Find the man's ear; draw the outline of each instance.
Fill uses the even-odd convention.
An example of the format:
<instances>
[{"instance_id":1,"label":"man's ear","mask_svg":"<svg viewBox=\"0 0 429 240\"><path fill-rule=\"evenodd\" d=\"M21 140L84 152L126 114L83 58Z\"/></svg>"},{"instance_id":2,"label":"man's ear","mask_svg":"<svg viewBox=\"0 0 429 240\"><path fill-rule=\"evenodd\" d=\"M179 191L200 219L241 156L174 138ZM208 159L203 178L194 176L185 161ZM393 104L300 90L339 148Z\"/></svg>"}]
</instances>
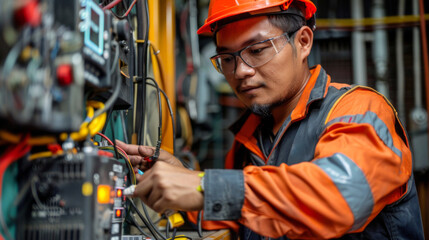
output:
<instances>
[{"instance_id":1,"label":"man's ear","mask_svg":"<svg viewBox=\"0 0 429 240\"><path fill-rule=\"evenodd\" d=\"M312 48L313 42L313 31L307 26L303 26L297 33L295 37L295 43L299 52L299 57L300 57L302 61L306 60L310 54Z\"/></svg>"}]
</instances>

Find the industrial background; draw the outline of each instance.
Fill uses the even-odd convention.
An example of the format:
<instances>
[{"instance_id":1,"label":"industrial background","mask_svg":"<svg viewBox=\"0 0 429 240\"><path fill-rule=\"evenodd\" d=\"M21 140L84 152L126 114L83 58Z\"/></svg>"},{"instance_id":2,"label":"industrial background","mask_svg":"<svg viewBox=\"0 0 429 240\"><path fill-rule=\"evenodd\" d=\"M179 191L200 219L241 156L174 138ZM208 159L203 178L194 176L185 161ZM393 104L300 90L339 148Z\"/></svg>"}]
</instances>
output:
<instances>
[{"instance_id":1,"label":"industrial background","mask_svg":"<svg viewBox=\"0 0 429 240\"><path fill-rule=\"evenodd\" d=\"M122 239L144 233L162 240L174 226L163 226L167 233L157 233L151 219L169 218L148 212L140 202L124 199L121 191L135 180L127 156L109 140L117 139L132 143L156 146L173 153L193 169L222 168L233 137L228 128L243 111L243 107L222 76L212 67L209 58L215 54L215 45L211 39L195 33L203 23L208 11L209 0L49 0L3 0L0 4L0 112L0 138L1 234L6 239L61 239ZM414 174L417 186L426 238L429 239L429 178L428 135L429 79L428 40L429 0L314 0L317 7L315 41L309 60L310 65L321 64L335 82L364 85L374 88L390 99L407 131L414 158ZM114 214L112 221L99 221L112 209ZM198 238L208 238L211 233L206 233ZM79 187L72 187L70 183L80 183ZM77 206L69 203L82 201Z\"/></svg>"}]
</instances>

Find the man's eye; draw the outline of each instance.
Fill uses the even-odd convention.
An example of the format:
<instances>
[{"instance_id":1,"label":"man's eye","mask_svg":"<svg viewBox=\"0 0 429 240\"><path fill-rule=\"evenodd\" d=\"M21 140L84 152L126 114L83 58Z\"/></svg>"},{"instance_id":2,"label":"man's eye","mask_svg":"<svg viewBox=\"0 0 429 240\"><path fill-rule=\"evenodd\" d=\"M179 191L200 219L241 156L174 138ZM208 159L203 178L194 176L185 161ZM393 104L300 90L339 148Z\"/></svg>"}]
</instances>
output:
<instances>
[{"instance_id":1,"label":"man's eye","mask_svg":"<svg viewBox=\"0 0 429 240\"><path fill-rule=\"evenodd\" d=\"M221 62L226 63L231 63L229 62L233 61L233 57L231 56L222 56L221 58Z\"/></svg>"},{"instance_id":2,"label":"man's eye","mask_svg":"<svg viewBox=\"0 0 429 240\"><path fill-rule=\"evenodd\" d=\"M249 51L250 54L254 54L254 55L262 53L262 52L268 48L269 47L260 47L256 48L250 48Z\"/></svg>"}]
</instances>

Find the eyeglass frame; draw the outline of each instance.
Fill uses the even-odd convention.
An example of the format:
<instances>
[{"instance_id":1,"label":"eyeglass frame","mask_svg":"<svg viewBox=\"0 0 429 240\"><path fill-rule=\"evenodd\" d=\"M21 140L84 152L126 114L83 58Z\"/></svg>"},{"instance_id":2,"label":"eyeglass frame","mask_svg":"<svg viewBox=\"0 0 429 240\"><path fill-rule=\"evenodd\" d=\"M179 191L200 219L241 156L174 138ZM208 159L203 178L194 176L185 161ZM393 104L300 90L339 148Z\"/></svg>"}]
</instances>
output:
<instances>
[{"instance_id":1,"label":"eyeglass frame","mask_svg":"<svg viewBox=\"0 0 429 240\"><path fill-rule=\"evenodd\" d=\"M301 29L301 27L300 27L295 30L289 32L285 32L281 35L277 36L251 44L235 52L227 53L220 53L210 57L211 62L215 69L220 73L225 75L222 71L220 67L217 67L217 63L215 59L213 59L217 57L220 55L229 55L233 56L234 60L234 65L235 65L233 73L235 73L235 71L237 67L237 61L236 57L238 56L246 65L252 68L260 67L260 66L264 65L269 62L274 58L274 56L281 52L282 49L283 51L283 47L280 51L278 51L273 43L272 44L276 51L276 54L273 55L271 59L264 63L260 65L252 66L244 60L241 54L243 51L254 46L255 45L275 40L285 35L287 42L285 45L290 42L291 38L297 31Z\"/></svg>"}]
</instances>

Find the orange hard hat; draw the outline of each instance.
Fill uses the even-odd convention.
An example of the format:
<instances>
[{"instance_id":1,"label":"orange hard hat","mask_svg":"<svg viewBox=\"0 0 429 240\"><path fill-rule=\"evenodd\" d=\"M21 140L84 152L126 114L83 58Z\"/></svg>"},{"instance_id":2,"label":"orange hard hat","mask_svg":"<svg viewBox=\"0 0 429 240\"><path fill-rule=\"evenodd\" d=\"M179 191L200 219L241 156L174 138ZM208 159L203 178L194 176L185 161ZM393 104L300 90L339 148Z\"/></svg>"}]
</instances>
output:
<instances>
[{"instance_id":1,"label":"orange hard hat","mask_svg":"<svg viewBox=\"0 0 429 240\"><path fill-rule=\"evenodd\" d=\"M236 17L243 14L258 15L269 14L277 12L286 11L289 7L293 1L297 1L305 4L304 18L307 20L311 19L316 11L316 7L310 0L211 0L209 5L208 16L204 24L197 32L198 34L211 35L216 29L216 24L217 22Z\"/></svg>"}]
</instances>

